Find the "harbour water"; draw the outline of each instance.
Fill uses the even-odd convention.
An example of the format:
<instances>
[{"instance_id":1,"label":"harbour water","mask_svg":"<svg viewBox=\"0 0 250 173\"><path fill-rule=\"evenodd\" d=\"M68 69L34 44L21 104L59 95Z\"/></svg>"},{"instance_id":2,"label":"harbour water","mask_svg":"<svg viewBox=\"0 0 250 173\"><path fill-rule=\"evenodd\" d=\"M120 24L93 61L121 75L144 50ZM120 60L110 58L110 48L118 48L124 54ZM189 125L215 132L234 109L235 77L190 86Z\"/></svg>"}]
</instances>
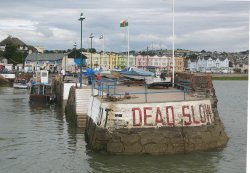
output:
<instances>
[{"instance_id":1,"label":"harbour water","mask_svg":"<svg viewBox=\"0 0 250 173\"><path fill-rule=\"evenodd\" d=\"M217 96L219 101L218 104L219 115L224 123L226 131L230 139L225 148L203 152L163 156L151 156L147 155L139 156L116 156L103 153L94 153L87 149L83 130L75 128L72 124L67 121L62 108L55 105L47 106L31 106L28 102L26 90L16 89L9 87L0 87L0 172L7 173L7 172L14 173L24 172L29 173L45 173L50 172L55 173L116 172L130 173L135 172L151 173L170 172L176 173L180 172L191 173L195 172L210 173L218 172L221 173L241 173L246 172L246 154L247 132L247 81L213 81Z\"/></svg>"}]
</instances>

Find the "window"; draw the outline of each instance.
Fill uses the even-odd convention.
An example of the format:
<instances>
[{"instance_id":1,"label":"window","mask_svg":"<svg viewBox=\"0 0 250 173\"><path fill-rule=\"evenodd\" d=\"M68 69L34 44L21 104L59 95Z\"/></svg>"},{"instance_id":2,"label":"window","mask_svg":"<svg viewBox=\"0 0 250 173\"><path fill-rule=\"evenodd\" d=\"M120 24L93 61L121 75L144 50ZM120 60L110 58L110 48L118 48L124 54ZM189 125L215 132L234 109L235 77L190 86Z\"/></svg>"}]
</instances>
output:
<instances>
[{"instance_id":1,"label":"window","mask_svg":"<svg viewBox=\"0 0 250 173\"><path fill-rule=\"evenodd\" d=\"M42 72L42 77L47 77L47 72Z\"/></svg>"}]
</instances>

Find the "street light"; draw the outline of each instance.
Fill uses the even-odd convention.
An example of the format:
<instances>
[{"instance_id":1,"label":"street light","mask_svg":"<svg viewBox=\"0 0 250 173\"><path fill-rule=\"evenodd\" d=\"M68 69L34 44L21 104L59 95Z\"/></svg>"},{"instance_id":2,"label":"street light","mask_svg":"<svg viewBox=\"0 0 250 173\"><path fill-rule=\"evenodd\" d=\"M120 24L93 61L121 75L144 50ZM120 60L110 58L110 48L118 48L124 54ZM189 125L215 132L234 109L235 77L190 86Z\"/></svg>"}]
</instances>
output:
<instances>
[{"instance_id":1,"label":"street light","mask_svg":"<svg viewBox=\"0 0 250 173\"><path fill-rule=\"evenodd\" d=\"M175 27L175 22L174 18L175 20L174 15L175 11L174 10L174 0L173 1L173 40L172 47L173 45L172 56L172 62L173 60L172 68L173 66L172 73L172 84L174 88L174 84L175 80L174 78L175 68L175 59L174 50L175 38L174 25Z\"/></svg>"},{"instance_id":2,"label":"street light","mask_svg":"<svg viewBox=\"0 0 250 173\"><path fill-rule=\"evenodd\" d=\"M104 35L101 35L99 39L103 39L103 45L102 58L100 61L100 69L101 67L101 63L103 58L104 60Z\"/></svg>"},{"instance_id":3,"label":"street light","mask_svg":"<svg viewBox=\"0 0 250 173\"><path fill-rule=\"evenodd\" d=\"M77 45L75 41L74 46L74 53L75 57L74 55L75 58L74 58L76 62L76 47ZM76 72L76 64L75 66L75 74Z\"/></svg>"},{"instance_id":4,"label":"street light","mask_svg":"<svg viewBox=\"0 0 250 173\"><path fill-rule=\"evenodd\" d=\"M81 55L80 62L80 76L79 80L80 84L80 88L82 88L82 68L83 64L82 49L82 22L85 18L84 16L83 18L83 13L81 13L80 18L77 20L81 21L81 47L80 51Z\"/></svg>"},{"instance_id":5,"label":"street light","mask_svg":"<svg viewBox=\"0 0 250 173\"><path fill-rule=\"evenodd\" d=\"M149 55L148 50L149 47L147 45L147 70L149 70L148 63L148 53Z\"/></svg>"},{"instance_id":6,"label":"street light","mask_svg":"<svg viewBox=\"0 0 250 173\"><path fill-rule=\"evenodd\" d=\"M92 69L92 40L94 36L91 32L89 39L90 37L91 41L91 71Z\"/></svg>"}]
</instances>

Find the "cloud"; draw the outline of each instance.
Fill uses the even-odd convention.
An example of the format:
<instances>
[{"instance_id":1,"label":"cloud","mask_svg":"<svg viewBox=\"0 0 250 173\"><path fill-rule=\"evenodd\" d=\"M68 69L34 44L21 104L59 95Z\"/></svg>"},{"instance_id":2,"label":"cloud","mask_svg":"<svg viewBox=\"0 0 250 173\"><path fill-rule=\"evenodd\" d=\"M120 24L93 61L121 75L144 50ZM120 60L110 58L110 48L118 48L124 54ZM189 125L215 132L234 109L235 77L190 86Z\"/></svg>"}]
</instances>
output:
<instances>
[{"instance_id":1,"label":"cloud","mask_svg":"<svg viewBox=\"0 0 250 173\"><path fill-rule=\"evenodd\" d=\"M220 51L222 50L229 51L231 50L232 52L240 49L244 50L248 49L248 45L243 43L245 43L249 40L246 30L248 30L244 27L238 26L240 27L230 28L226 28L228 29L222 28L210 29L197 31L182 35L176 38L176 45L178 45L178 47L189 48L189 45L197 45L197 49L195 50L201 50L202 48L206 50L213 50ZM240 40L244 42L239 43ZM187 45L186 47L183 45Z\"/></svg>"},{"instance_id":2,"label":"cloud","mask_svg":"<svg viewBox=\"0 0 250 173\"><path fill-rule=\"evenodd\" d=\"M46 49L65 49L72 48L75 41L80 46L80 21L77 21L82 11L86 19L82 22L83 44L84 47L89 47L90 43L89 35L92 33L96 36L93 40L93 46L102 51L102 44L98 37L103 33L105 36L105 47L110 50L115 51L126 51L127 43L126 37L127 29L119 27L119 22L124 19L128 19L129 23L130 43L131 49L140 50L148 46L154 44L154 48L166 48L171 49L172 41L172 27L173 23L172 12L172 0L139 0L135 1L129 0L108 0L104 1L98 0L91 1L71 0L42 0L44 1L29 0L23 1L14 0L1 2L0 11L0 40L5 38L9 35L17 36L28 44L45 46ZM195 50L201 50L206 48L220 50L240 50L248 48L249 13L248 2L236 2L208 0L195 1L193 0L187 0L183 1L175 1L175 25L176 47L181 48L187 48ZM216 41L211 41L214 35ZM14 14L9 12L14 10Z\"/></svg>"},{"instance_id":3,"label":"cloud","mask_svg":"<svg viewBox=\"0 0 250 173\"><path fill-rule=\"evenodd\" d=\"M19 29L24 30L33 30L35 29L35 25L38 23L33 21L22 19L0 19L0 29L3 30L8 30L12 29L19 30Z\"/></svg>"}]
</instances>

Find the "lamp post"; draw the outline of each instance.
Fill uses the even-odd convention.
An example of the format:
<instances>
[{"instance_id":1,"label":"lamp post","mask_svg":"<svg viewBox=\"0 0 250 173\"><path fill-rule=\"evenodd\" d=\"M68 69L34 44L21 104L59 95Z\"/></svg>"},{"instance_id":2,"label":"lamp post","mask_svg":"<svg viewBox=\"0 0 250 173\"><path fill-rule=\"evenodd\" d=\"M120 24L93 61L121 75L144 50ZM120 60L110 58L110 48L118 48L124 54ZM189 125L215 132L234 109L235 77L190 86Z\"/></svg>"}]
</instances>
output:
<instances>
[{"instance_id":1,"label":"lamp post","mask_svg":"<svg viewBox=\"0 0 250 173\"><path fill-rule=\"evenodd\" d=\"M94 36L91 32L89 39L90 37L91 41L91 71L92 69L92 40Z\"/></svg>"},{"instance_id":2,"label":"lamp post","mask_svg":"<svg viewBox=\"0 0 250 173\"><path fill-rule=\"evenodd\" d=\"M173 1L173 40L172 47L173 45L172 56L172 62L173 60L172 64L172 68L173 66L172 71L172 84L174 88L174 86L175 78L174 80L175 74L174 76L175 70L175 61L174 48L175 36L174 27L175 23L174 18L175 20L174 15L174 0Z\"/></svg>"},{"instance_id":3,"label":"lamp post","mask_svg":"<svg viewBox=\"0 0 250 173\"><path fill-rule=\"evenodd\" d=\"M149 70L148 63L148 53L149 55L148 50L149 47L147 45L147 70Z\"/></svg>"},{"instance_id":4,"label":"lamp post","mask_svg":"<svg viewBox=\"0 0 250 173\"><path fill-rule=\"evenodd\" d=\"M38 60L37 55L38 57L38 53L36 51L36 64L35 71L37 71Z\"/></svg>"},{"instance_id":5,"label":"lamp post","mask_svg":"<svg viewBox=\"0 0 250 173\"><path fill-rule=\"evenodd\" d=\"M77 45L75 41L74 46L74 58L76 61L76 47ZM76 63L75 65L75 74L76 72Z\"/></svg>"},{"instance_id":6,"label":"lamp post","mask_svg":"<svg viewBox=\"0 0 250 173\"><path fill-rule=\"evenodd\" d=\"M81 13L80 18L77 20L81 21L81 47L80 51L81 55L80 62L80 76L79 80L80 84L80 88L82 88L82 68L83 64L82 49L82 22L85 18L84 16L83 18L83 13Z\"/></svg>"},{"instance_id":7,"label":"lamp post","mask_svg":"<svg viewBox=\"0 0 250 173\"><path fill-rule=\"evenodd\" d=\"M103 46L102 44L103 48L102 55L102 59L100 59L100 69L101 67L102 61L104 58L104 35L101 35L99 39L103 39Z\"/></svg>"},{"instance_id":8,"label":"lamp post","mask_svg":"<svg viewBox=\"0 0 250 173\"><path fill-rule=\"evenodd\" d=\"M65 74L66 72L66 62L67 64L66 59L67 61L66 57L65 55L64 67Z\"/></svg>"}]
</instances>

